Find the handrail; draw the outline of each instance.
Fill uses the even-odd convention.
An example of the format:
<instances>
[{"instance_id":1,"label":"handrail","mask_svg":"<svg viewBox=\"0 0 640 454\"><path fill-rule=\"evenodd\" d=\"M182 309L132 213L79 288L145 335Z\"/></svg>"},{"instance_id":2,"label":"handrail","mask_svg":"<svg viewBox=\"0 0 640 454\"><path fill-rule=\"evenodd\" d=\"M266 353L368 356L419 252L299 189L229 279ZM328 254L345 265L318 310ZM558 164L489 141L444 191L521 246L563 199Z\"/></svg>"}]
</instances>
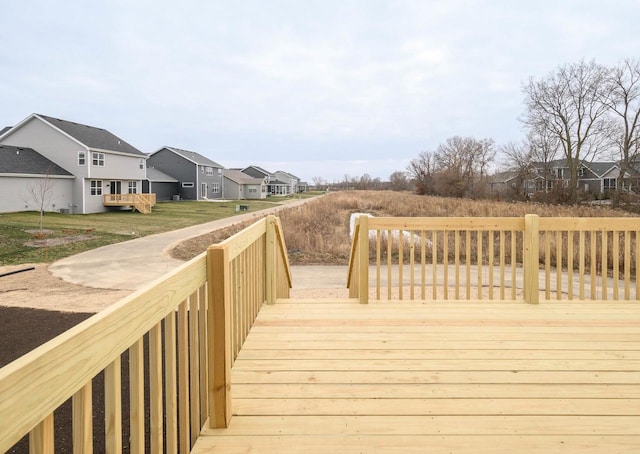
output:
<instances>
[{"instance_id":1,"label":"handrail","mask_svg":"<svg viewBox=\"0 0 640 454\"><path fill-rule=\"evenodd\" d=\"M230 369L263 303L267 300L268 274L274 278L277 298L287 298L292 279L279 219L269 216L203 253L140 290L135 292L0 370L0 452L6 452L28 432L33 452L53 452L54 410L73 396L73 436L75 446L92 446L92 378L103 371L105 378L106 452L118 452L122 450L121 355L128 350L130 395L122 397L130 402L130 443L132 452L145 452L145 424L149 424L151 436L150 452L160 452L165 445L168 452L189 452L207 419L212 427L227 427L231 416L230 395ZM150 419L145 422L144 393L150 394ZM274 256L276 269L272 270L265 258L268 252ZM274 250L269 252L268 236L275 238ZM145 345L149 351L148 361L142 356Z\"/></svg>"},{"instance_id":2,"label":"handrail","mask_svg":"<svg viewBox=\"0 0 640 454\"><path fill-rule=\"evenodd\" d=\"M541 300L604 299L640 300L640 271L636 263L640 253L640 224L637 218L540 218L535 214L523 217L443 218L419 218L359 217L352 245L347 284L351 296L359 297L360 302L367 302L369 290L375 291L375 299L382 299L381 291L386 277L386 299L495 300L525 301L534 304ZM375 284L369 289L368 265L375 256ZM540 269L541 263L544 269L544 277ZM550 293L555 290L555 299Z\"/></svg>"}]
</instances>

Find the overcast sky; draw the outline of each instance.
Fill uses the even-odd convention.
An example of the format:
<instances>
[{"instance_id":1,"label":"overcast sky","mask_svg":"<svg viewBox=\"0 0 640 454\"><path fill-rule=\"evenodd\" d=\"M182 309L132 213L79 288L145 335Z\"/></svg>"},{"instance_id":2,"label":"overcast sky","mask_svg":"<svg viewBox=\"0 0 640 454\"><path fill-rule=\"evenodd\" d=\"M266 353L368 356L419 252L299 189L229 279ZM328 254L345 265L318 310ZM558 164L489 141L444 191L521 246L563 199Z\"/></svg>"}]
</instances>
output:
<instances>
[{"instance_id":1,"label":"overcast sky","mask_svg":"<svg viewBox=\"0 0 640 454\"><path fill-rule=\"evenodd\" d=\"M640 0L472 1L453 0L381 1L376 0L206 1L126 0L100 1L3 0L0 10L0 126L13 125L34 112L105 128L147 153L167 145L196 151L230 168L258 163L269 170L287 170L308 181L319 175L330 182L365 173L385 179L395 170L404 170L409 160L455 135L494 139L499 144L521 140L523 133L518 117L523 113L522 84L530 77L544 77L561 64L593 59L608 66L640 55Z\"/></svg>"}]
</instances>

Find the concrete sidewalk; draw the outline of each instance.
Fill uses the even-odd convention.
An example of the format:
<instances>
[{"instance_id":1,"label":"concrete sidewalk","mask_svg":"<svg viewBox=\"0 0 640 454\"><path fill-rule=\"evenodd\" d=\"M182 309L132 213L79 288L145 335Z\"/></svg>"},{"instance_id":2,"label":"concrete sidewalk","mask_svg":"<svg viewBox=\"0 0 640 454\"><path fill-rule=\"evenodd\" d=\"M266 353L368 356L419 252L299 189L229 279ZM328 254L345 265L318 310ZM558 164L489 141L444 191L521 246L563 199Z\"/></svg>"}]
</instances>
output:
<instances>
[{"instance_id":1,"label":"concrete sidewalk","mask_svg":"<svg viewBox=\"0 0 640 454\"><path fill-rule=\"evenodd\" d=\"M163 233L148 236L105 246L62 259L49 266L49 271L56 277L71 283L93 288L108 289L137 290L185 262L169 257L168 252L176 243L248 220L258 220L267 215L276 213L281 210L301 205L314 198L292 201L276 207L244 214Z\"/></svg>"}]
</instances>

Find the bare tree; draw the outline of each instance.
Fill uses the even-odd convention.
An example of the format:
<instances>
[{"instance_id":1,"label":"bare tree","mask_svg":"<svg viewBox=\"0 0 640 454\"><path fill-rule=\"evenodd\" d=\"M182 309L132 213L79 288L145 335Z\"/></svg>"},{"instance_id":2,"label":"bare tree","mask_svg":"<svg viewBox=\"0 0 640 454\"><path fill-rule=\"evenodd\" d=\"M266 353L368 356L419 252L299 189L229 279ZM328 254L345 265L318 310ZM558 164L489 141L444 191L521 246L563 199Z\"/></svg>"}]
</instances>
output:
<instances>
[{"instance_id":1,"label":"bare tree","mask_svg":"<svg viewBox=\"0 0 640 454\"><path fill-rule=\"evenodd\" d=\"M324 183L325 180L321 177L320 176L316 176L312 178L312 180L314 184L315 189L318 190L321 188Z\"/></svg>"},{"instance_id":2,"label":"bare tree","mask_svg":"<svg viewBox=\"0 0 640 454\"><path fill-rule=\"evenodd\" d=\"M435 193L434 178L436 167L436 153L429 151L423 151L415 158L411 160L407 168L408 175L415 181L416 193L420 195L431 194Z\"/></svg>"},{"instance_id":3,"label":"bare tree","mask_svg":"<svg viewBox=\"0 0 640 454\"><path fill-rule=\"evenodd\" d=\"M27 203L29 204L32 202L39 209L39 228L41 232L43 229L43 219L45 211L51 203L55 182L51 177L49 173L45 173L38 181L31 184L27 187Z\"/></svg>"},{"instance_id":4,"label":"bare tree","mask_svg":"<svg viewBox=\"0 0 640 454\"><path fill-rule=\"evenodd\" d=\"M454 136L448 139L438 147L436 159L437 163L439 184L438 188L443 195L450 195L458 197L472 196L478 197L483 195L486 182L488 165L495 159L496 153L493 140L489 139L478 140L471 137Z\"/></svg>"},{"instance_id":5,"label":"bare tree","mask_svg":"<svg viewBox=\"0 0 640 454\"><path fill-rule=\"evenodd\" d=\"M390 186L391 190L398 191L403 191L409 189L409 182L407 177L407 173L402 171L394 171L389 177Z\"/></svg>"},{"instance_id":6,"label":"bare tree","mask_svg":"<svg viewBox=\"0 0 640 454\"><path fill-rule=\"evenodd\" d=\"M640 60L626 60L609 70L608 80L610 84L610 90L606 103L612 115L613 123L611 129L611 139L620 164L620 174L617 184L618 189L623 188L625 175L639 158L640 143ZM618 198L614 198L614 202L618 202Z\"/></svg>"},{"instance_id":7,"label":"bare tree","mask_svg":"<svg viewBox=\"0 0 640 454\"><path fill-rule=\"evenodd\" d=\"M593 61L588 63L581 61L575 64L563 65L544 79L536 80L532 78L523 88L526 98L527 111L523 120L529 131L544 132L557 140L561 147L569 172L568 199L571 203L577 201L578 171L583 160L592 160L603 148L605 137L605 115L608 108L604 101L607 97L608 84L606 83L607 69Z\"/></svg>"},{"instance_id":8,"label":"bare tree","mask_svg":"<svg viewBox=\"0 0 640 454\"><path fill-rule=\"evenodd\" d=\"M535 179L536 173L531 144L526 141L518 143L514 142L510 142L500 147L501 154L506 158L505 166L506 170L515 174L515 187L512 191L519 197L525 196L528 191L527 184Z\"/></svg>"}]
</instances>

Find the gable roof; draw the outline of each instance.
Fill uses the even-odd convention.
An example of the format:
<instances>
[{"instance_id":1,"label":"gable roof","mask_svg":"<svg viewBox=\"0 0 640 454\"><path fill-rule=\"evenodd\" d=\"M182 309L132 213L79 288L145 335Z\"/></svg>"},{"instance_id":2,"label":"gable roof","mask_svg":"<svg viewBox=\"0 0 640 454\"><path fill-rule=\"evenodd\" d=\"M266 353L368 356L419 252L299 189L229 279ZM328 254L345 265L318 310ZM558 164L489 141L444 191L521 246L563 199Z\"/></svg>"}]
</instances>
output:
<instances>
[{"instance_id":1,"label":"gable roof","mask_svg":"<svg viewBox=\"0 0 640 454\"><path fill-rule=\"evenodd\" d=\"M6 145L0 145L0 174L46 175L65 176L74 177L71 173L59 166L34 150L30 148L19 147Z\"/></svg>"},{"instance_id":2,"label":"gable roof","mask_svg":"<svg viewBox=\"0 0 640 454\"><path fill-rule=\"evenodd\" d=\"M177 183L178 180L171 176L170 176L154 167L147 167L146 172L146 179L152 182L173 182Z\"/></svg>"},{"instance_id":3,"label":"gable roof","mask_svg":"<svg viewBox=\"0 0 640 454\"><path fill-rule=\"evenodd\" d=\"M241 171L246 173L246 169L247 170L251 168L254 169L263 174L266 176L273 176L273 173L269 172L263 168L260 167L255 165L251 165L247 167L241 170Z\"/></svg>"},{"instance_id":4,"label":"gable roof","mask_svg":"<svg viewBox=\"0 0 640 454\"><path fill-rule=\"evenodd\" d=\"M166 149L192 162L197 165L211 166L212 167L223 168L225 167L216 162L196 152L191 151L178 148L174 147L165 146L150 155L155 154L164 149Z\"/></svg>"},{"instance_id":5,"label":"gable roof","mask_svg":"<svg viewBox=\"0 0 640 454\"><path fill-rule=\"evenodd\" d=\"M617 163L612 161L610 162L592 162L587 165L583 164L590 169L593 173L599 177L603 176L611 170L612 168L617 167Z\"/></svg>"},{"instance_id":6,"label":"gable roof","mask_svg":"<svg viewBox=\"0 0 640 454\"><path fill-rule=\"evenodd\" d=\"M287 176L294 179L299 180L300 180L300 178L289 172L283 171L284 170L279 170L275 172L276 174L279 173Z\"/></svg>"},{"instance_id":7,"label":"gable roof","mask_svg":"<svg viewBox=\"0 0 640 454\"><path fill-rule=\"evenodd\" d=\"M90 149L96 149L116 152L134 155L142 157L146 157L147 155L105 129L95 127L47 116L40 114L34 114L33 116L40 119L70 136Z\"/></svg>"},{"instance_id":8,"label":"gable roof","mask_svg":"<svg viewBox=\"0 0 640 454\"><path fill-rule=\"evenodd\" d=\"M237 169L223 169L223 176L234 182L238 184L242 184L261 185L264 183L264 179L252 177L251 176Z\"/></svg>"}]
</instances>

